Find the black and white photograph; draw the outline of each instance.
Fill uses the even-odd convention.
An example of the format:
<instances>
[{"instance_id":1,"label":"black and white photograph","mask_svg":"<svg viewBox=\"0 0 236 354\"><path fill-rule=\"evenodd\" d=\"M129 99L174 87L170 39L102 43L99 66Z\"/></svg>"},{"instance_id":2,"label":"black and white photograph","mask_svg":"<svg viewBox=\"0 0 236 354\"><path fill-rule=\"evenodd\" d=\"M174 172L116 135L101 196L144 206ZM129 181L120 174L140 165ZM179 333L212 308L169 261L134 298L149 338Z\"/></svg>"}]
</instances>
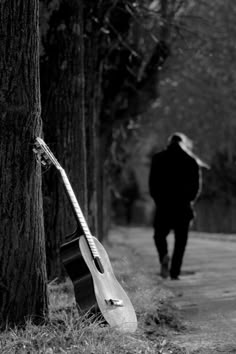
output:
<instances>
[{"instance_id":1,"label":"black and white photograph","mask_svg":"<svg viewBox=\"0 0 236 354\"><path fill-rule=\"evenodd\" d=\"M0 0L0 354L236 354L236 46L236 2L228 0Z\"/></svg>"}]
</instances>

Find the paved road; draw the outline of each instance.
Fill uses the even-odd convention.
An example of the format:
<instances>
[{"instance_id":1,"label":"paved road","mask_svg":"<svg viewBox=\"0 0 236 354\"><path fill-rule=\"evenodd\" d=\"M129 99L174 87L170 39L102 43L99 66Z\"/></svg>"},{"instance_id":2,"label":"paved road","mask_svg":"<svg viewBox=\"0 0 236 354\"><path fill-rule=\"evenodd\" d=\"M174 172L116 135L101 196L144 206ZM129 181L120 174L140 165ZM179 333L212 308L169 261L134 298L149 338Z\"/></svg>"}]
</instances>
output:
<instances>
[{"instance_id":1,"label":"paved road","mask_svg":"<svg viewBox=\"0 0 236 354\"><path fill-rule=\"evenodd\" d=\"M184 260L182 278L178 281L164 280L162 284L172 290L174 294L173 301L180 309L189 329L186 333L173 336L172 340L176 343L186 348L188 353L195 352L203 354L214 353L226 353L224 354L236 353L236 235L218 235L202 234L191 232ZM159 270L159 266L156 251L154 247L152 236L152 229L144 228L130 228L127 232L127 242L140 252L141 256L149 257L151 264ZM169 235L170 252L173 247L173 235Z\"/></svg>"}]
</instances>

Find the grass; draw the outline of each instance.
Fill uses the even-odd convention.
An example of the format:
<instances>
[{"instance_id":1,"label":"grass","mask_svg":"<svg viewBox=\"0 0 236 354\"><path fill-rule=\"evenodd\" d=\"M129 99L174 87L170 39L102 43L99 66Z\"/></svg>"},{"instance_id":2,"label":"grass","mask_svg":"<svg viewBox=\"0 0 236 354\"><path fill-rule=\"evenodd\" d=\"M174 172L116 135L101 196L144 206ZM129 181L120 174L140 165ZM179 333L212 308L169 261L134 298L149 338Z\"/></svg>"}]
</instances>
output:
<instances>
[{"instance_id":1,"label":"grass","mask_svg":"<svg viewBox=\"0 0 236 354\"><path fill-rule=\"evenodd\" d=\"M0 334L0 354L32 354L36 353L49 354L61 354L65 353L72 354L156 354L184 354L185 351L172 345L168 338L170 332L178 333L185 330L178 312L170 302L170 293L156 284L155 275L147 269L148 265L142 263L142 267L136 268L140 261L140 256L120 241L114 241L112 245L106 244L105 247L109 254L116 275L120 283L127 292L135 308L138 319L138 330L132 334L119 332L86 315L79 316L74 299L73 286L69 279L65 283L57 284L52 282L49 286L50 310L50 320L42 326L36 326L28 320L25 328L9 328Z\"/></svg>"}]
</instances>

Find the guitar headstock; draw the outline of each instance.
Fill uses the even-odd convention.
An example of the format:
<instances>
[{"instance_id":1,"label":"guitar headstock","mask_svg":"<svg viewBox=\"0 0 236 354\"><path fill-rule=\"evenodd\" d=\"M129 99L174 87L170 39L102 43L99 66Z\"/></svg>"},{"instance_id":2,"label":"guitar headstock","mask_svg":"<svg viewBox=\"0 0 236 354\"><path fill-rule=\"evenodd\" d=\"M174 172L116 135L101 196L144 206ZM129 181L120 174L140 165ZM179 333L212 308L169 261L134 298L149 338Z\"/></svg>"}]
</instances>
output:
<instances>
[{"instance_id":1,"label":"guitar headstock","mask_svg":"<svg viewBox=\"0 0 236 354\"><path fill-rule=\"evenodd\" d=\"M59 163L47 145L44 141L44 140L38 137L37 137L35 142L34 145L33 151L36 155L37 160L45 167L49 167L53 164L56 168L60 169L61 167Z\"/></svg>"}]
</instances>

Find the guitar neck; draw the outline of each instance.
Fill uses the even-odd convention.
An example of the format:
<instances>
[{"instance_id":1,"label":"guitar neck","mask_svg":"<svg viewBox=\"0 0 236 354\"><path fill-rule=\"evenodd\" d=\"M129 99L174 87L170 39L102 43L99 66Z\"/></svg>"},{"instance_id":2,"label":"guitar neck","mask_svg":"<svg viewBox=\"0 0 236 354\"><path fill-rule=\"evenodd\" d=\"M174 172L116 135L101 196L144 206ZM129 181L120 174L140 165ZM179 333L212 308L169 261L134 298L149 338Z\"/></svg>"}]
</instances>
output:
<instances>
[{"instance_id":1,"label":"guitar neck","mask_svg":"<svg viewBox=\"0 0 236 354\"><path fill-rule=\"evenodd\" d=\"M83 231L89 247L92 254L93 258L99 257L99 255L95 244L89 228L86 221L82 211L75 195L69 180L65 171L62 167L56 169L60 170L59 171L63 181L68 197L70 201L77 220L81 226L81 227Z\"/></svg>"}]
</instances>

